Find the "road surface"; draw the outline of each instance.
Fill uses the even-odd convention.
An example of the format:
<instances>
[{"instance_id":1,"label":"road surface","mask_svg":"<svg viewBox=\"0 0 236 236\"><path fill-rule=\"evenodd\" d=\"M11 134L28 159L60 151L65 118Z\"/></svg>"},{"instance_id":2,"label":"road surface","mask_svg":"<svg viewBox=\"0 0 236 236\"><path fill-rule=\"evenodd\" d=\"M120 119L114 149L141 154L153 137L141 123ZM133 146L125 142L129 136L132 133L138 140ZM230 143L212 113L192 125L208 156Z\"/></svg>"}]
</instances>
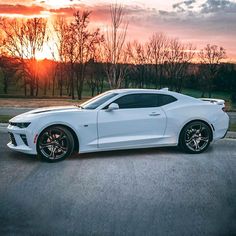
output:
<instances>
[{"instance_id":1,"label":"road surface","mask_svg":"<svg viewBox=\"0 0 236 236\"><path fill-rule=\"evenodd\" d=\"M139 150L110 152L76 155L62 162L51 164L42 162L33 156L13 152L7 149L7 133L0 133L0 235L120 235L187 235L210 235L214 236L221 235L233 236L236 230L236 140L225 139L217 142L204 154L194 155L184 154L175 148L159 148Z\"/></svg>"}]
</instances>

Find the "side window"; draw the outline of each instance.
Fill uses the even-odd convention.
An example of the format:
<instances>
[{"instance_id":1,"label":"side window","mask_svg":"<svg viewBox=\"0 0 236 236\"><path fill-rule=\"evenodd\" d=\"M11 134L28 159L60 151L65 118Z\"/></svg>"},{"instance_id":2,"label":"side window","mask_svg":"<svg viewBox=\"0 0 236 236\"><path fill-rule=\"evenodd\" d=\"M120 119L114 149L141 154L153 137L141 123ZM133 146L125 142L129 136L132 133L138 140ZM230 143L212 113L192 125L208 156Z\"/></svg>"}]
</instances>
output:
<instances>
[{"instance_id":1,"label":"side window","mask_svg":"<svg viewBox=\"0 0 236 236\"><path fill-rule=\"evenodd\" d=\"M158 106L163 106L171 103L176 101L178 100L174 97L170 95L162 94L158 94Z\"/></svg>"},{"instance_id":2,"label":"side window","mask_svg":"<svg viewBox=\"0 0 236 236\"><path fill-rule=\"evenodd\" d=\"M142 93L138 94L136 94L124 95L113 102L118 104L120 109L124 109L141 108L158 107L166 105L176 101L178 100L174 97L170 95L162 94L149 94ZM107 109L109 105L108 105L103 109Z\"/></svg>"},{"instance_id":3,"label":"side window","mask_svg":"<svg viewBox=\"0 0 236 236\"><path fill-rule=\"evenodd\" d=\"M157 98L157 94L145 94L141 93L139 94L135 94L125 95L121 97L114 101L114 103L116 103L119 105L120 109L124 109L139 108L157 107L158 105Z\"/></svg>"}]
</instances>

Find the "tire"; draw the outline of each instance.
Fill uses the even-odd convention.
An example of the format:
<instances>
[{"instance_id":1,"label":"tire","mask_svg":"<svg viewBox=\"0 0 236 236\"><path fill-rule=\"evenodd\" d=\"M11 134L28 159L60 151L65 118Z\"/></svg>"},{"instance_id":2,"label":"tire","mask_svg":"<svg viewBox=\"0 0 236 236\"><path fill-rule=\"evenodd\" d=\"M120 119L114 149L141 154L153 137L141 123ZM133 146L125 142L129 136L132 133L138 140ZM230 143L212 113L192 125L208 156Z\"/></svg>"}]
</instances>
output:
<instances>
[{"instance_id":1,"label":"tire","mask_svg":"<svg viewBox=\"0 0 236 236\"><path fill-rule=\"evenodd\" d=\"M188 123L182 130L180 135L179 144L180 148L185 152L195 154L201 153L205 151L209 146L211 141L212 133L212 132L210 128L205 122L199 121L195 121Z\"/></svg>"},{"instance_id":2,"label":"tire","mask_svg":"<svg viewBox=\"0 0 236 236\"><path fill-rule=\"evenodd\" d=\"M73 136L69 130L64 127L60 126L51 126L42 131L37 141L37 152L41 160L49 162L56 162L61 161L70 156L72 153L74 149L74 141Z\"/></svg>"}]
</instances>

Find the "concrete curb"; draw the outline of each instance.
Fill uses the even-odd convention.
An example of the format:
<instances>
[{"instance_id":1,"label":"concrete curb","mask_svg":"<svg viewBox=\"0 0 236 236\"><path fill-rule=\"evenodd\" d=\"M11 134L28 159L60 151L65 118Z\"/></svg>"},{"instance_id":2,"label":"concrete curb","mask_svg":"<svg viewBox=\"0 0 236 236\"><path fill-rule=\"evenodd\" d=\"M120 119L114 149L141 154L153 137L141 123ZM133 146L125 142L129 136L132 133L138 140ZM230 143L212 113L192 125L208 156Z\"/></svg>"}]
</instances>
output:
<instances>
[{"instance_id":1,"label":"concrete curb","mask_svg":"<svg viewBox=\"0 0 236 236\"><path fill-rule=\"evenodd\" d=\"M7 129L6 129L8 125L8 123L0 123L0 132L3 133L7 133ZM236 132L228 131L226 137L224 138L236 139Z\"/></svg>"},{"instance_id":2,"label":"concrete curb","mask_svg":"<svg viewBox=\"0 0 236 236\"><path fill-rule=\"evenodd\" d=\"M8 124L6 123L0 123L0 133L7 133L7 129L6 129Z\"/></svg>"}]
</instances>

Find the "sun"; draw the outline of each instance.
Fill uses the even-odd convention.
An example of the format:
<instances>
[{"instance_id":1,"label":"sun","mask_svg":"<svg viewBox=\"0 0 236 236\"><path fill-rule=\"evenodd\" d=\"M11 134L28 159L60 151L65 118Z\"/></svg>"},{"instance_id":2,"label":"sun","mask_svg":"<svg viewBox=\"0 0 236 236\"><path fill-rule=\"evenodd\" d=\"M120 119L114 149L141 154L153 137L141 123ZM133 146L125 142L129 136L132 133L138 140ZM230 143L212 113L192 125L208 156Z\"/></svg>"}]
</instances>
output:
<instances>
[{"instance_id":1,"label":"sun","mask_svg":"<svg viewBox=\"0 0 236 236\"><path fill-rule=\"evenodd\" d=\"M55 59L53 55L53 53L47 45L44 45L42 51L37 51L35 57L36 55L36 59L38 60L49 59Z\"/></svg>"}]
</instances>

